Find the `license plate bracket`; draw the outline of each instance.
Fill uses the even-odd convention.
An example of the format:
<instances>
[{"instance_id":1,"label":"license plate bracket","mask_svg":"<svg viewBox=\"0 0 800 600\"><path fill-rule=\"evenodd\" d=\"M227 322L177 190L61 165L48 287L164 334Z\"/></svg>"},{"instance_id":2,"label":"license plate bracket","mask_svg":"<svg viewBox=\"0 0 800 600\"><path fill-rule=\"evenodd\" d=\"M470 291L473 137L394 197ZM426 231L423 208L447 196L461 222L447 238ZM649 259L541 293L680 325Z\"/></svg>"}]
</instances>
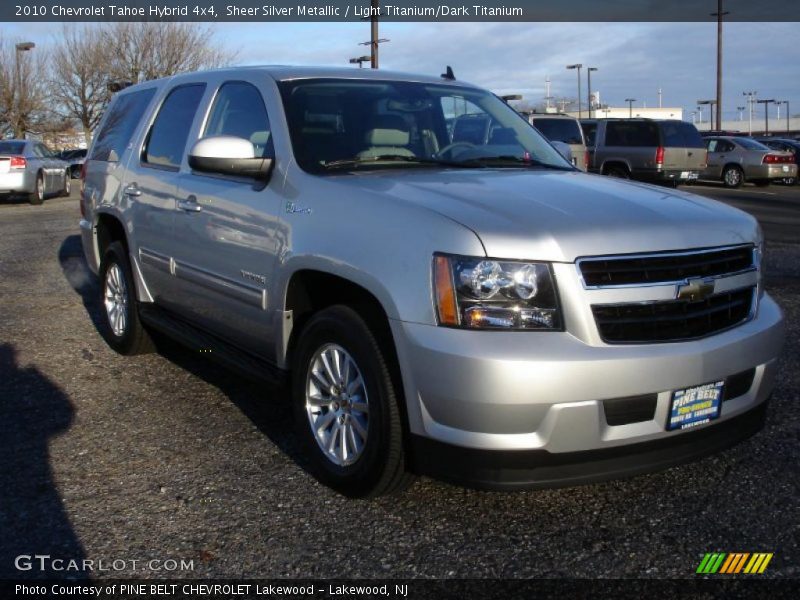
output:
<instances>
[{"instance_id":1,"label":"license plate bracket","mask_svg":"<svg viewBox=\"0 0 800 600\"><path fill-rule=\"evenodd\" d=\"M724 380L718 381L673 391L671 398L666 427L667 431L682 429L686 429L706 424L720 416L724 385Z\"/></svg>"}]
</instances>

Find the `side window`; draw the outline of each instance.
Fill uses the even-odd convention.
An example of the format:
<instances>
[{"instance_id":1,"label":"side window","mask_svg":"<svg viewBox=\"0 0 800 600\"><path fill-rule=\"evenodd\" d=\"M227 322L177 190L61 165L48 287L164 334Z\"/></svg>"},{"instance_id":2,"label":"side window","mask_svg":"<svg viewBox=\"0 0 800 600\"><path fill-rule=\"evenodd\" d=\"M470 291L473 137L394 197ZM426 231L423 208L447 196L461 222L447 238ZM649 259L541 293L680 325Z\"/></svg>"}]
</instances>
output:
<instances>
[{"instance_id":1,"label":"side window","mask_svg":"<svg viewBox=\"0 0 800 600\"><path fill-rule=\"evenodd\" d=\"M607 124L606 137L606 146L656 147L660 145L658 128L656 124L651 122L634 122L612 121Z\"/></svg>"},{"instance_id":2,"label":"side window","mask_svg":"<svg viewBox=\"0 0 800 600\"><path fill-rule=\"evenodd\" d=\"M718 148L719 144L718 140L712 139L706 141L707 148L709 152L715 152L719 151Z\"/></svg>"},{"instance_id":3,"label":"side window","mask_svg":"<svg viewBox=\"0 0 800 600\"><path fill-rule=\"evenodd\" d=\"M222 85L218 92L204 132L203 137L222 135L236 136L248 140L254 145L257 157L269 158L274 157L274 153L268 116L261 94L254 85L244 82L230 82Z\"/></svg>"},{"instance_id":4,"label":"side window","mask_svg":"<svg viewBox=\"0 0 800 600\"><path fill-rule=\"evenodd\" d=\"M720 144L718 151L723 152L730 152L735 150L735 146L733 143L726 141L721 141Z\"/></svg>"},{"instance_id":5,"label":"side window","mask_svg":"<svg viewBox=\"0 0 800 600\"><path fill-rule=\"evenodd\" d=\"M97 135L91 150L90 160L95 160L113 162L119 161L147 107L155 94L155 88L151 88L118 96L109 108L109 112L100 131Z\"/></svg>"},{"instance_id":6,"label":"side window","mask_svg":"<svg viewBox=\"0 0 800 600\"><path fill-rule=\"evenodd\" d=\"M47 158L48 154L45 148L42 144L38 143L34 145L33 153L36 157L41 158Z\"/></svg>"},{"instance_id":7,"label":"side window","mask_svg":"<svg viewBox=\"0 0 800 600\"><path fill-rule=\"evenodd\" d=\"M205 89L205 84L192 84L178 87L172 90L163 103L149 133L142 157L143 162L152 165L173 169L177 169L181 162L192 123Z\"/></svg>"}]
</instances>

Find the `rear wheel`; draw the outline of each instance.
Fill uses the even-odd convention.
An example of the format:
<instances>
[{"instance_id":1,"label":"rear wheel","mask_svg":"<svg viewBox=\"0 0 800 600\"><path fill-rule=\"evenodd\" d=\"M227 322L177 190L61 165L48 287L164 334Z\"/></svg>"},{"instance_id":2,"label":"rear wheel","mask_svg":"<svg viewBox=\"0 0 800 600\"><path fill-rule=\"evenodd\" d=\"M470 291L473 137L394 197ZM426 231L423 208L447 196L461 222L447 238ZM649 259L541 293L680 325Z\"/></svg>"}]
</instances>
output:
<instances>
[{"instance_id":1,"label":"rear wheel","mask_svg":"<svg viewBox=\"0 0 800 600\"><path fill-rule=\"evenodd\" d=\"M29 203L33 205L40 205L43 203L45 194L44 182L44 178L42 173L38 173L37 175L33 192L29 193L28 196Z\"/></svg>"},{"instance_id":2,"label":"rear wheel","mask_svg":"<svg viewBox=\"0 0 800 600\"><path fill-rule=\"evenodd\" d=\"M613 166L606 169L605 173L607 176L624 179L630 179L630 174L626 168L619 166Z\"/></svg>"},{"instance_id":3,"label":"rear wheel","mask_svg":"<svg viewBox=\"0 0 800 600\"><path fill-rule=\"evenodd\" d=\"M104 309L104 317L101 332L107 343L117 352L124 355L133 355L151 352L154 347L150 337L139 319L134 283L127 253L123 244L118 241L110 244L105 253L101 266L101 303Z\"/></svg>"},{"instance_id":4,"label":"rear wheel","mask_svg":"<svg viewBox=\"0 0 800 600\"><path fill-rule=\"evenodd\" d=\"M722 179L725 187L732 188L737 188L741 186L744 180L744 176L741 168L731 165L725 168L723 172Z\"/></svg>"},{"instance_id":5,"label":"rear wheel","mask_svg":"<svg viewBox=\"0 0 800 600\"><path fill-rule=\"evenodd\" d=\"M301 333L294 353L292 391L294 410L298 434L310 459L313 473L323 483L350 497L371 497L402 491L415 480L405 469L401 416L395 389L386 360L386 354L367 324L352 308L339 305L324 310L313 316Z\"/></svg>"}]
</instances>

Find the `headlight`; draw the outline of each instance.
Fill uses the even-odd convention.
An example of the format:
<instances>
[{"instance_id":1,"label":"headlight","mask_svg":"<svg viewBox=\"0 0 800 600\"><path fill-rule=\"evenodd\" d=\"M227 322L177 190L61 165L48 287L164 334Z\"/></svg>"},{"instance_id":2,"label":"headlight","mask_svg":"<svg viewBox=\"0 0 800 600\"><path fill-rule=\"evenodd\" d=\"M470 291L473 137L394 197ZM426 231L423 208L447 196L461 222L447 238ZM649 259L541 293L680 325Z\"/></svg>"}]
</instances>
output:
<instances>
[{"instance_id":1,"label":"headlight","mask_svg":"<svg viewBox=\"0 0 800 600\"><path fill-rule=\"evenodd\" d=\"M562 330L562 323L552 271L549 263L506 261L479 258L438 255L434 258L434 287L439 325L467 328L486 329Z\"/></svg>"}]
</instances>

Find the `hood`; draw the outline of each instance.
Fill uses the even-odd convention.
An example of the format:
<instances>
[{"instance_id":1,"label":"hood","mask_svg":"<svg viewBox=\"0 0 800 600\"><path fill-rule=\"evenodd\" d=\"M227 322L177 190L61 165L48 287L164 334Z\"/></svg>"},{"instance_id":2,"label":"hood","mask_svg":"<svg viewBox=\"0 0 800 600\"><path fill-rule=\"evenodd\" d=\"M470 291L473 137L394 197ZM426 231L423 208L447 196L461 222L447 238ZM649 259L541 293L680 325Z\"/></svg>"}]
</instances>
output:
<instances>
[{"instance_id":1,"label":"hood","mask_svg":"<svg viewBox=\"0 0 800 600\"><path fill-rule=\"evenodd\" d=\"M420 170L371 172L332 177L336 185L351 188L343 193L373 192L400 202L420 205L460 223L478 234L489 257L569 262L584 256L690 249L755 242L760 234L755 219L743 212L712 200L681 191L601 176L569 171L498 169L441 170Z\"/></svg>"}]
</instances>

